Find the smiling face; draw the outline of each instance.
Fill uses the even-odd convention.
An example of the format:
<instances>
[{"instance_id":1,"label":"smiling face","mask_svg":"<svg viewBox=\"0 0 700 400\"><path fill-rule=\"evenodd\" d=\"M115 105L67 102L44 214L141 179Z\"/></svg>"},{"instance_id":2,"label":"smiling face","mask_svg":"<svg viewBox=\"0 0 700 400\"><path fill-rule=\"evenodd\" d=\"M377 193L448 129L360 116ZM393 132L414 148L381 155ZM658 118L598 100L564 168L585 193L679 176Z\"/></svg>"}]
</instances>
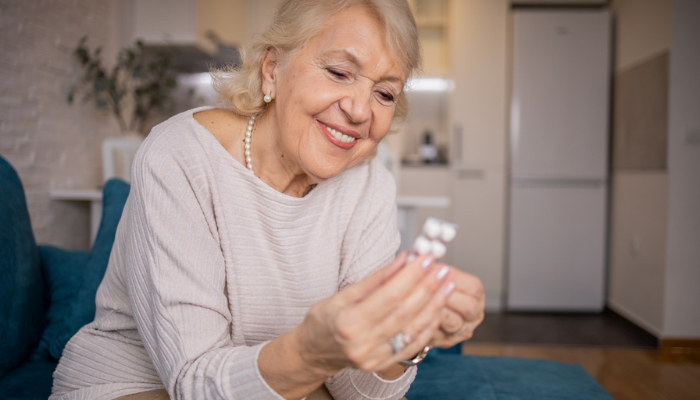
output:
<instances>
[{"instance_id":1,"label":"smiling face","mask_svg":"<svg viewBox=\"0 0 700 400\"><path fill-rule=\"evenodd\" d=\"M386 41L384 27L362 7L351 7L338 14L328 23L328 27L295 52L287 62L275 64L275 55L270 53L263 64L263 92L275 98L261 122L272 134L272 146L275 150L275 159L283 164L284 169L293 175L306 175L311 183L331 178L365 160L389 131L392 121L397 100L406 79L403 69L392 53ZM265 157L266 162L273 162L271 158Z\"/></svg>"}]
</instances>

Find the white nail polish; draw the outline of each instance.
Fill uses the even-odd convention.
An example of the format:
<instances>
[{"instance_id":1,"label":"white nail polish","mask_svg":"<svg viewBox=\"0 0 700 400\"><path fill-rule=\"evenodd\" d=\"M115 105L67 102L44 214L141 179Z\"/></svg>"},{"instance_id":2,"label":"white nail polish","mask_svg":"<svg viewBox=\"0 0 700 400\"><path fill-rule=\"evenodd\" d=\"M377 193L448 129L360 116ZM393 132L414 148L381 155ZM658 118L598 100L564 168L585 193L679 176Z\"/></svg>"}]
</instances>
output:
<instances>
[{"instance_id":1,"label":"white nail polish","mask_svg":"<svg viewBox=\"0 0 700 400\"><path fill-rule=\"evenodd\" d=\"M445 287L444 292L445 297L447 297L452 293L455 288L455 283L453 282L451 282Z\"/></svg>"},{"instance_id":2,"label":"white nail polish","mask_svg":"<svg viewBox=\"0 0 700 400\"><path fill-rule=\"evenodd\" d=\"M432 264L433 260L433 258L432 257L428 257L421 263L422 268L426 269Z\"/></svg>"},{"instance_id":3,"label":"white nail polish","mask_svg":"<svg viewBox=\"0 0 700 400\"><path fill-rule=\"evenodd\" d=\"M436 275L437 280L442 280L447 274L449 270L449 267L447 266L443 266L441 270L438 272L437 277Z\"/></svg>"}]
</instances>

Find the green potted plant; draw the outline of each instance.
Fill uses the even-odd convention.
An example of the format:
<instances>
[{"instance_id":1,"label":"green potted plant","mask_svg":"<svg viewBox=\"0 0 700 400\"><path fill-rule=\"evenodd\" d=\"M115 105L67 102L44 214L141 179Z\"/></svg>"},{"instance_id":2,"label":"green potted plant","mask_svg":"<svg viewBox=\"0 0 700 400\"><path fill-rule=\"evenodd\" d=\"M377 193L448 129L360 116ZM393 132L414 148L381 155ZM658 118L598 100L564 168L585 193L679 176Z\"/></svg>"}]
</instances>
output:
<instances>
[{"instance_id":1,"label":"green potted plant","mask_svg":"<svg viewBox=\"0 0 700 400\"><path fill-rule=\"evenodd\" d=\"M172 54L163 52L155 53L145 53L143 42L137 41L134 46L123 49L119 52L115 66L108 70L104 65L100 46L92 53L86 44L88 38L83 36L73 53L82 68L82 77L71 87L67 100L72 104L76 97L82 96L84 102L93 101L97 108L109 111L115 118L122 132L143 132L145 123L155 111L170 112L174 106L173 91L178 87L172 67Z\"/></svg>"}]
</instances>

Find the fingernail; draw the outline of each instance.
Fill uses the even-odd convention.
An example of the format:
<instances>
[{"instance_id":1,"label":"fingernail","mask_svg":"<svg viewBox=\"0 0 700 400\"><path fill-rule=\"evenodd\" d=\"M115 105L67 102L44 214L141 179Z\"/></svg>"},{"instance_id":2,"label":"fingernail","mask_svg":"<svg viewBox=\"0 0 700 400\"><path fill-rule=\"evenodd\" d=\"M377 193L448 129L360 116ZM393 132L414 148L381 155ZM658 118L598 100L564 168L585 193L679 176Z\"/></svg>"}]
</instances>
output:
<instances>
[{"instance_id":1,"label":"fingernail","mask_svg":"<svg viewBox=\"0 0 700 400\"><path fill-rule=\"evenodd\" d=\"M437 277L436 275L437 280L442 280L447 274L449 270L449 267L447 266L443 266L441 270L438 272Z\"/></svg>"},{"instance_id":2,"label":"fingernail","mask_svg":"<svg viewBox=\"0 0 700 400\"><path fill-rule=\"evenodd\" d=\"M422 262L421 266L425 269L426 269L432 264L433 260L433 258L429 256Z\"/></svg>"},{"instance_id":3,"label":"fingernail","mask_svg":"<svg viewBox=\"0 0 700 400\"><path fill-rule=\"evenodd\" d=\"M445 297L447 297L453 292L455 288L455 284L454 282L450 282L445 288L443 294L444 292Z\"/></svg>"}]
</instances>

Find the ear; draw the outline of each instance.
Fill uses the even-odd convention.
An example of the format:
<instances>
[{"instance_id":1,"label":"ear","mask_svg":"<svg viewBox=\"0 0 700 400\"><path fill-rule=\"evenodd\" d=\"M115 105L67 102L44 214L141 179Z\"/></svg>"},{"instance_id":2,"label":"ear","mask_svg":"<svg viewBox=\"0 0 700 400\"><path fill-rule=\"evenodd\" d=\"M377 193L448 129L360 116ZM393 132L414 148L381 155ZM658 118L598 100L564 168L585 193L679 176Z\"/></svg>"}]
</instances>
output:
<instances>
[{"instance_id":1,"label":"ear","mask_svg":"<svg viewBox=\"0 0 700 400\"><path fill-rule=\"evenodd\" d=\"M263 94L271 96L274 99L276 95L276 91L277 75L279 71L279 55L277 49L269 47L266 51L263 57L262 68L262 88Z\"/></svg>"}]
</instances>

